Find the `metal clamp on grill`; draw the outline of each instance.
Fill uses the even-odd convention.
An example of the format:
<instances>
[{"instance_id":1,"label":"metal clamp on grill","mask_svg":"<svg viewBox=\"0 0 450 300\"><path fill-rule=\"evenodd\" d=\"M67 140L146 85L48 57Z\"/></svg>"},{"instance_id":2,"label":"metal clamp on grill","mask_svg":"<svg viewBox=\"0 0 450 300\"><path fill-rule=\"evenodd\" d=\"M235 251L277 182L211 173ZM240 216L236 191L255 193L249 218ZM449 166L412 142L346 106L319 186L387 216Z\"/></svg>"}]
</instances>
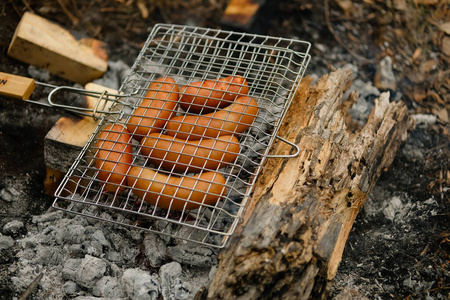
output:
<instances>
[{"instance_id":1,"label":"metal clamp on grill","mask_svg":"<svg viewBox=\"0 0 450 300\"><path fill-rule=\"evenodd\" d=\"M241 219L247 202L260 169L266 158L279 156L267 155L276 139L291 144L294 150L285 156L295 156L300 152L297 146L277 136L279 127L309 62L310 43L296 40L194 27L158 24L154 28L120 89L120 97L102 118L97 128L58 188L53 206L66 211L154 232L215 247L223 247Z\"/></svg>"}]
</instances>

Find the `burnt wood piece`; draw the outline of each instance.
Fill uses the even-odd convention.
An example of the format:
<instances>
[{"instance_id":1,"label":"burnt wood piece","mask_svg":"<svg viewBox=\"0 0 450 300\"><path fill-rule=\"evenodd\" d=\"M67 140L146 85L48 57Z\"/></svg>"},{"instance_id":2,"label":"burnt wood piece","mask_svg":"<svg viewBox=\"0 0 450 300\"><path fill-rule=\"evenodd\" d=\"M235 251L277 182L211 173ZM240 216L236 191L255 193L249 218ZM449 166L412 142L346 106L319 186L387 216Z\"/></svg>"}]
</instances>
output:
<instances>
[{"instance_id":1,"label":"burnt wood piece","mask_svg":"<svg viewBox=\"0 0 450 300\"><path fill-rule=\"evenodd\" d=\"M83 116L69 115L60 118L45 136L44 143L44 155L46 167L46 178L44 182L44 189L46 194L53 195L56 189L73 163L80 153L82 149L86 144L98 125L100 121L88 116ZM99 100L99 98L87 96L84 99L84 107L93 110L98 107L106 111L112 105L112 101ZM117 90L109 88L93 83L89 83L85 85L85 90L101 92L106 91L112 94L118 93Z\"/></svg>"},{"instance_id":2,"label":"burnt wood piece","mask_svg":"<svg viewBox=\"0 0 450 300\"><path fill-rule=\"evenodd\" d=\"M357 94L353 91L342 104L340 99L351 84L351 71L338 69L324 76L314 86L310 77L304 78L282 125L279 135L297 144L302 149L298 157L282 159L274 158L268 159L257 181L242 224L219 255L219 265L209 288L208 299L316 299L325 298L331 282L336 274L349 233L359 210L376 183L381 173L390 166L398 149L407 136L407 131L415 125L408 116L406 106L401 102L389 102L389 93L383 93L377 100L365 126L352 132L348 129L351 119L348 114L348 108L357 100ZM288 145L279 142L272 150L272 154L280 154L290 150Z\"/></svg>"},{"instance_id":3,"label":"burnt wood piece","mask_svg":"<svg viewBox=\"0 0 450 300\"><path fill-rule=\"evenodd\" d=\"M100 121L88 116L80 116L72 115L66 116L60 118L47 134L44 141L44 153L46 166L64 173L68 171L71 165L87 142ZM100 100L98 105L99 98L86 95L83 107L92 110L97 106L104 110L108 110L113 101ZM85 85L85 90L100 92L106 91L112 94L116 94L117 90L109 88L93 83L89 83Z\"/></svg>"},{"instance_id":4,"label":"burnt wood piece","mask_svg":"<svg viewBox=\"0 0 450 300\"><path fill-rule=\"evenodd\" d=\"M223 29L241 31L260 34L265 34L268 28L270 21L274 14L277 7L277 0L231 0L227 6L222 16L221 23Z\"/></svg>"}]
</instances>

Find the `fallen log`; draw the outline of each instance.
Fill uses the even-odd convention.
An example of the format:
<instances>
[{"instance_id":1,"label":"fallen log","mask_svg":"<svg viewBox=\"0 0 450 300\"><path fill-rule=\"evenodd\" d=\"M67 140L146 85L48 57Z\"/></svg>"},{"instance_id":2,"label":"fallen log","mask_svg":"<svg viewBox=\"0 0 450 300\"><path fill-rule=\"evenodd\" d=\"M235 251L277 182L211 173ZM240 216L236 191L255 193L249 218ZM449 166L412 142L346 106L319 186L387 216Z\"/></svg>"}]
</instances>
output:
<instances>
[{"instance_id":1,"label":"fallen log","mask_svg":"<svg viewBox=\"0 0 450 300\"><path fill-rule=\"evenodd\" d=\"M407 132L414 124L408 116L406 106L401 102L389 102L389 93L383 93L377 100L365 126L352 132L348 110L358 97L355 92L349 93L349 97L342 102L342 97L351 84L352 76L351 71L339 69L321 78L314 85L311 77L305 77L280 129L279 135L297 144L302 151L296 158L268 159L257 181L242 224L219 255L219 265L208 291L207 299L318 299L326 297L329 286L336 274L348 235L359 210L376 183L381 173L390 166L398 149L407 136ZM273 149L272 154L284 154L290 151L288 145L279 142Z\"/></svg>"}]
</instances>

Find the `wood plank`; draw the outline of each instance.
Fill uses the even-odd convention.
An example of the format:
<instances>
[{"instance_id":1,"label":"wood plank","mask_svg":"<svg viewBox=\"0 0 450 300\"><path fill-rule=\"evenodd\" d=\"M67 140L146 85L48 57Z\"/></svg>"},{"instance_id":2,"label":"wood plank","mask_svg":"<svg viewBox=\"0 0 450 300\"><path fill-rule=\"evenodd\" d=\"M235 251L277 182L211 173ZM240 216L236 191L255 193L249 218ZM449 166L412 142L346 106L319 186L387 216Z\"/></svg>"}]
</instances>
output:
<instances>
[{"instance_id":1,"label":"wood plank","mask_svg":"<svg viewBox=\"0 0 450 300\"><path fill-rule=\"evenodd\" d=\"M328 289L336 273L348 236L358 212L383 171L391 165L396 152L407 136L407 131L413 127L413 122L408 116L406 106L401 102L389 102L389 93L384 93L375 102L374 108L365 127L355 131L348 130L348 109L358 96L352 92L342 105L342 96L351 84L352 73L348 70L337 70L320 78L316 84L312 85L313 79L309 77L304 78L280 130L279 135L297 144L301 150L299 157L283 159L268 159L257 181L242 223L219 256L219 265L209 288L208 299L326 299ZM279 154L289 152L289 145L278 143L271 154Z\"/></svg>"},{"instance_id":2,"label":"wood plank","mask_svg":"<svg viewBox=\"0 0 450 300\"><path fill-rule=\"evenodd\" d=\"M7 53L11 57L29 64L46 69L52 73L64 78L81 84L85 84L103 76L107 69L107 55L105 49L106 44L100 41L91 39L83 40L77 40L66 30L60 26L32 13L26 12L17 27Z\"/></svg>"}]
</instances>

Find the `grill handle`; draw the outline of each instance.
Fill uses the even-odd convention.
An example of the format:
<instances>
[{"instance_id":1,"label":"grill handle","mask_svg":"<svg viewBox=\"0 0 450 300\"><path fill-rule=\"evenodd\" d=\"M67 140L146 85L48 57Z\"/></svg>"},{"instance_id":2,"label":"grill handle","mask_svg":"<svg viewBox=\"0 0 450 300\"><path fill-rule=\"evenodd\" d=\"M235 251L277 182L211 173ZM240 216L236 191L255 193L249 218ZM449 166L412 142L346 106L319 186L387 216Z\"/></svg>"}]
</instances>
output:
<instances>
[{"instance_id":1,"label":"grill handle","mask_svg":"<svg viewBox=\"0 0 450 300\"><path fill-rule=\"evenodd\" d=\"M295 152L293 154L277 155L266 155L267 158L289 158L296 157L298 156L300 152L300 148L295 144L277 135L275 137L283 142L288 144L294 148L295 148Z\"/></svg>"}]
</instances>

